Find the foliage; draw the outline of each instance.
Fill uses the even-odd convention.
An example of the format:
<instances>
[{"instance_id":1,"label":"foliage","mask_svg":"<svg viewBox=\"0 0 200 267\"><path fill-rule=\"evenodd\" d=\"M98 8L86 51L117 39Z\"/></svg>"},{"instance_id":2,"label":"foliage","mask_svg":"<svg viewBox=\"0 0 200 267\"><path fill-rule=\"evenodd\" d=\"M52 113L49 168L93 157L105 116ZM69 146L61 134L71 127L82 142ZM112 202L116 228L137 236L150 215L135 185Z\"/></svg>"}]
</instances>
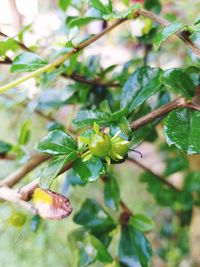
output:
<instances>
[{"instance_id":1,"label":"foliage","mask_svg":"<svg viewBox=\"0 0 200 267\"><path fill-rule=\"evenodd\" d=\"M17 204L28 210L31 216L15 209L6 220L8 224L21 229L27 226L38 236L44 230L42 224L48 219L59 220L69 216L72 211L74 229L68 236L68 243L74 256L75 265L81 267L99 263L108 267L146 267L151 266L152 255L158 254L165 261L174 257L176 263L179 258L178 252L188 254L186 242L191 213L194 207L200 205L200 173L192 169L190 162L190 155L200 153L200 123L199 82L200 66L199 62L200 50L195 43L199 39L200 26L200 17L195 18L193 24L181 23L176 17L168 22L160 18L161 1L123 1L119 7L112 1L89 0L87 4L83 1L59 0L57 7L62 13L63 21L62 28L54 34L58 47L52 49L47 47L44 56L39 44L34 48L25 46L24 35L31 30L28 24L17 36L0 41L0 52L1 62L11 64L10 72L20 77L0 87L1 98L0 103L2 111L15 110L20 106L23 110L23 116L19 120L18 137L11 141L0 139L0 158L5 159L13 159L24 170L15 173L8 179L0 181L0 198ZM173 243L181 250L171 255L165 247L160 253L148 239L147 233L153 231L160 222L152 217L151 211L135 211L135 204L127 201L119 177L120 170L129 161L136 164L146 171L140 175L140 179L159 207L166 207L184 228L184 241L181 246L180 231L166 227L172 227L174 222L161 222L160 233L167 242L173 235ZM138 19L144 24L140 36L134 38L129 32L120 36L117 46L124 42L130 43L137 42L144 51L143 55L122 64L111 64L105 67L99 54L86 56L84 49L123 24ZM174 47L168 51L166 45L176 34L191 50L184 51L183 66L168 67L152 63L150 58L159 57L161 53L174 53ZM165 167L158 173L145 164L145 158L136 161L130 151L137 152L136 147L147 142L157 147L157 152L162 159ZM34 183L30 183L19 192L11 189L13 195L5 197L4 191L13 186L39 165ZM48 122L43 129L43 137L34 136L34 120L40 117ZM18 92L22 83L33 78L35 79L35 95L30 96L28 85L22 92ZM87 30L93 22L101 26L101 33L94 35L88 35ZM85 194L78 196L82 201L74 206L68 201L80 188ZM102 196L87 193L87 186L102 189ZM182 178L182 186L177 186L171 179L179 173ZM62 110L67 110L67 117L61 120L56 120ZM63 43L59 44L59 35L64 32L66 36ZM76 11L76 16L69 15L71 9ZM33 201L28 202L33 192ZM42 159L36 163L37 157ZM189 56L193 51L194 57ZM62 178L66 178L64 184Z\"/></svg>"}]
</instances>

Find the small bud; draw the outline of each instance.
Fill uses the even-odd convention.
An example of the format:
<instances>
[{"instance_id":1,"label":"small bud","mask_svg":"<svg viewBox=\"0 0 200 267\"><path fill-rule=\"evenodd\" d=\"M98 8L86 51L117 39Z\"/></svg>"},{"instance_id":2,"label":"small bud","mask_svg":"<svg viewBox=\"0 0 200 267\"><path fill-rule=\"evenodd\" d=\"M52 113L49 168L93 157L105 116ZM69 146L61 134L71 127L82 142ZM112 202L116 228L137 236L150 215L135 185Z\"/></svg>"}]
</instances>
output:
<instances>
[{"instance_id":1,"label":"small bud","mask_svg":"<svg viewBox=\"0 0 200 267\"><path fill-rule=\"evenodd\" d=\"M34 191L33 200L34 204L36 209L37 209L38 213L42 218L55 220L62 219L69 216L71 214L72 210L69 199L62 195L58 193L46 189L46 190L39 188L38 188Z\"/></svg>"}]
</instances>

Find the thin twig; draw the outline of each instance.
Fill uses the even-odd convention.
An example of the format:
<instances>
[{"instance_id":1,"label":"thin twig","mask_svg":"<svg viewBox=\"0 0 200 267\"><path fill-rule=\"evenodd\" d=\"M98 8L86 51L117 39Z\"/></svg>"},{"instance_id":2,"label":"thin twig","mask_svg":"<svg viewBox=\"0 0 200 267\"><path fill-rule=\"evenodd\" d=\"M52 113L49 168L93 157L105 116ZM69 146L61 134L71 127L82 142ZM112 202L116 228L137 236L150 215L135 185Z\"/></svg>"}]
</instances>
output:
<instances>
[{"instance_id":1,"label":"thin twig","mask_svg":"<svg viewBox=\"0 0 200 267\"><path fill-rule=\"evenodd\" d=\"M76 73L73 73L69 76L68 76L64 74L62 76L66 78L70 78L73 79L73 80L78 82L96 86L117 87L121 86L117 83L111 82L103 82L99 79L101 78L92 79L88 79L87 77L80 75Z\"/></svg>"},{"instance_id":2,"label":"thin twig","mask_svg":"<svg viewBox=\"0 0 200 267\"><path fill-rule=\"evenodd\" d=\"M168 103L155 110L140 118L133 122L130 126L132 130L135 130L147 124L155 119L166 115L171 111L178 108L183 107L188 107L188 105L187 101L184 97L180 97L175 100ZM193 107L194 109L194 106Z\"/></svg>"},{"instance_id":3,"label":"thin twig","mask_svg":"<svg viewBox=\"0 0 200 267\"><path fill-rule=\"evenodd\" d=\"M9 187L13 187L16 184L27 174L42 163L43 162L49 159L49 156L44 155L40 154L33 156L27 163L15 171L4 179L0 181L0 187L5 186Z\"/></svg>"},{"instance_id":4,"label":"thin twig","mask_svg":"<svg viewBox=\"0 0 200 267\"><path fill-rule=\"evenodd\" d=\"M190 47L194 54L198 57L200 57L200 48L196 46L196 44L189 38L185 32L186 31L179 31L175 34L189 47ZM170 22L162 18L150 11L143 9L142 9L137 12L141 15L149 18L156 22L165 27L166 26L170 25Z\"/></svg>"},{"instance_id":5,"label":"thin twig","mask_svg":"<svg viewBox=\"0 0 200 267\"><path fill-rule=\"evenodd\" d=\"M16 159L15 155L5 154L0 154L0 160L15 160Z\"/></svg>"},{"instance_id":6,"label":"thin twig","mask_svg":"<svg viewBox=\"0 0 200 267\"><path fill-rule=\"evenodd\" d=\"M32 52L33 51L29 48L23 43L17 40L14 40L17 42L18 46L22 47L20 48L28 52ZM0 32L0 36L2 36L6 38L11 38L15 39L15 37L11 37L4 33Z\"/></svg>"},{"instance_id":7,"label":"thin twig","mask_svg":"<svg viewBox=\"0 0 200 267\"><path fill-rule=\"evenodd\" d=\"M41 74L60 66L61 65L67 60L69 59L76 54L81 50L85 48L99 39L104 35L109 32L111 31L123 22L126 20L124 19L120 19L122 20L117 20L115 23L108 27L104 30L98 34L83 42L76 47L70 52L62 56L50 63L41 68L38 69L25 76L19 78L7 84L0 87L0 93L3 93L8 90L19 85L24 82L32 78L34 78Z\"/></svg>"},{"instance_id":8,"label":"thin twig","mask_svg":"<svg viewBox=\"0 0 200 267\"><path fill-rule=\"evenodd\" d=\"M172 189L177 192L181 191L177 188L163 177L160 175L156 173L146 166L142 164L142 163L138 161L133 158L129 157L128 160L129 161L135 164L147 172L153 175L153 177L161 182Z\"/></svg>"},{"instance_id":9,"label":"thin twig","mask_svg":"<svg viewBox=\"0 0 200 267\"><path fill-rule=\"evenodd\" d=\"M4 186L5 187L0 187L0 199L3 200L8 201L12 203L16 204L27 210L33 214L37 214L37 210L29 203L19 198L19 197L18 193L13 190L9 188Z\"/></svg>"}]
</instances>

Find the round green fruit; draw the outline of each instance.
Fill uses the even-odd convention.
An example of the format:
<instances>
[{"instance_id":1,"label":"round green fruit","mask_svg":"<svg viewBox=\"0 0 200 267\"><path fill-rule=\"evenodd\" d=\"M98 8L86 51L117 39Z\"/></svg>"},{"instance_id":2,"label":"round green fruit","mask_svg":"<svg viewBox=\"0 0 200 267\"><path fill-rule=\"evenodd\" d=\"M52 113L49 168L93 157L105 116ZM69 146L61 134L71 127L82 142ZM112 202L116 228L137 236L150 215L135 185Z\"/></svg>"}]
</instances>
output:
<instances>
[{"instance_id":1,"label":"round green fruit","mask_svg":"<svg viewBox=\"0 0 200 267\"><path fill-rule=\"evenodd\" d=\"M26 220L26 215L20 212L14 212L9 219L9 223L14 226L17 227L21 227L25 224Z\"/></svg>"},{"instance_id":2,"label":"round green fruit","mask_svg":"<svg viewBox=\"0 0 200 267\"><path fill-rule=\"evenodd\" d=\"M119 137L116 137L114 142L112 142L112 146L109 154L112 159L115 160L119 160L123 158L124 158L124 157L128 152L129 146L129 142L126 141L122 138L118 136Z\"/></svg>"},{"instance_id":3,"label":"round green fruit","mask_svg":"<svg viewBox=\"0 0 200 267\"><path fill-rule=\"evenodd\" d=\"M107 134L103 134L99 133L100 134L95 134L91 137L89 145L89 149L90 149L92 155L99 157L106 157L110 151L111 147L111 139Z\"/></svg>"}]
</instances>

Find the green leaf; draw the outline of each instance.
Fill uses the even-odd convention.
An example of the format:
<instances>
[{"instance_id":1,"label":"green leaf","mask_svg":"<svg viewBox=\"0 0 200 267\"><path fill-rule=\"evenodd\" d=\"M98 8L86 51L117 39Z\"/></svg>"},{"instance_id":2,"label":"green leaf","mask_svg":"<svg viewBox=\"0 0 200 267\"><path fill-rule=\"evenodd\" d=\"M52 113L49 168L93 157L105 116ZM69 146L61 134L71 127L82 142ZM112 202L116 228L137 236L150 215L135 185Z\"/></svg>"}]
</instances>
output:
<instances>
[{"instance_id":1,"label":"green leaf","mask_svg":"<svg viewBox=\"0 0 200 267\"><path fill-rule=\"evenodd\" d=\"M96 200L92 199L86 199L82 206L80 210L74 217L74 222L83 226L87 229L96 234L103 234L112 230L116 227L115 223L111 216L102 208Z\"/></svg>"},{"instance_id":2,"label":"green leaf","mask_svg":"<svg viewBox=\"0 0 200 267\"><path fill-rule=\"evenodd\" d=\"M0 140L0 155L8 153L12 148L12 145L4 141Z\"/></svg>"},{"instance_id":3,"label":"green leaf","mask_svg":"<svg viewBox=\"0 0 200 267\"><path fill-rule=\"evenodd\" d=\"M119 259L122 266L127 267L149 267L150 265L150 261L152 253L152 251L149 243L145 237L143 233L136 229L132 226L132 225L128 224L122 228L121 236L119 244Z\"/></svg>"},{"instance_id":4,"label":"green leaf","mask_svg":"<svg viewBox=\"0 0 200 267\"><path fill-rule=\"evenodd\" d=\"M17 41L12 38L9 38L9 39L2 41L0 41L0 55L2 56L6 56L6 52L9 51L16 51L19 47L19 46L17 42Z\"/></svg>"},{"instance_id":5,"label":"green leaf","mask_svg":"<svg viewBox=\"0 0 200 267\"><path fill-rule=\"evenodd\" d=\"M73 169L71 169L71 170L67 172L67 179L66 183L72 186L77 186L77 185L81 186L85 186L87 183L87 181L83 181L77 174L76 175Z\"/></svg>"},{"instance_id":6,"label":"green leaf","mask_svg":"<svg viewBox=\"0 0 200 267\"><path fill-rule=\"evenodd\" d=\"M69 103L70 103L73 98L73 97L76 92L72 88L68 87L67 87L62 90L55 90L54 88L50 89L44 90L41 94L38 101L38 108L42 110L52 111L52 110L60 108L60 107Z\"/></svg>"},{"instance_id":7,"label":"green leaf","mask_svg":"<svg viewBox=\"0 0 200 267\"><path fill-rule=\"evenodd\" d=\"M196 85L195 87L195 85L193 81L189 75L185 70L179 69L170 69L165 71L164 71L161 77L160 76L160 81L165 85L171 89L178 92L184 96L188 98L191 98L194 94Z\"/></svg>"},{"instance_id":8,"label":"green leaf","mask_svg":"<svg viewBox=\"0 0 200 267\"><path fill-rule=\"evenodd\" d=\"M197 172L191 172L188 174L186 176L184 180L184 184L183 189L188 192L192 193L197 192L199 195L200 193L200 172L196 171Z\"/></svg>"},{"instance_id":9,"label":"green leaf","mask_svg":"<svg viewBox=\"0 0 200 267\"><path fill-rule=\"evenodd\" d=\"M85 163L85 161L84 163L80 157L79 159L77 159L73 165L73 170L75 174L79 177L80 177L81 180L85 182L88 180L88 176L89 178L92 174L89 169Z\"/></svg>"},{"instance_id":10,"label":"green leaf","mask_svg":"<svg viewBox=\"0 0 200 267\"><path fill-rule=\"evenodd\" d=\"M71 2L71 0L59 0L59 7L64 11L66 11Z\"/></svg>"},{"instance_id":11,"label":"green leaf","mask_svg":"<svg viewBox=\"0 0 200 267\"><path fill-rule=\"evenodd\" d=\"M184 152L191 155L192 154L200 153L200 144L199 140L200 132L200 112L195 110L189 109L185 109L181 108L171 112L168 116L165 121L164 130L165 137L169 145L174 145Z\"/></svg>"},{"instance_id":12,"label":"green leaf","mask_svg":"<svg viewBox=\"0 0 200 267\"><path fill-rule=\"evenodd\" d=\"M99 158L93 157L91 159L85 162L82 161L82 159L78 159L74 164L73 167L74 173L80 177L82 181L86 181L91 182L96 181L105 171L105 167L101 160Z\"/></svg>"},{"instance_id":13,"label":"green leaf","mask_svg":"<svg viewBox=\"0 0 200 267\"><path fill-rule=\"evenodd\" d=\"M120 198L120 192L118 184L115 178L110 176L106 176L105 178L104 197L105 202L107 206L108 207L114 210L118 210L119 206Z\"/></svg>"},{"instance_id":14,"label":"green leaf","mask_svg":"<svg viewBox=\"0 0 200 267\"><path fill-rule=\"evenodd\" d=\"M41 220L42 220L40 216L38 215L36 215L32 217L31 222L31 229L33 232L37 232L37 231L39 228L41 224Z\"/></svg>"},{"instance_id":15,"label":"green leaf","mask_svg":"<svg viewBox=\"0 0 200 267\"><path fill-rule=\"evenodd\" d=\"M19 136L18 141L19 145L23 145L27 144L27 141L28 143L30 136L30 132L31 120L29 117L22 125Z\"/></svg>"},{"instance_id":16,"label":"green leaf","mask_svg":"<svg viewBox=\"0 0 200 267\"><path fill-rule=\"evenodd\" d=\"M156 35L154 39L154 44L153 42L154 50L156 51L158 50L163 41L164 41L172 35L174 34L183 28L185 26L182 23L176 22L174 23L173 23L165 27L159 32Z\"/></svg>"},{"instance_id":17,"label":"green leaf","mask_svg":"<svg viewBox=\"0 0 200 267\"><path fill-rule=\"evenodd\" d=\"M113 260L112 256L110 254L107 250L107 249L95 236L91 235L89 235L89 240L91 244L96 250L97 253L95 259L101 262L107 263L111 263Z\"/></svg>"},{"instance_id":18,"label":"green leaf","mask_svg":"<svg viewBox=\"0 0 200 267\"><path fill-rule=\"evenodd\" d=\"M31 52L25 52L15 57L12 64L11 69L12 72L30 72L38 69L44 66L48 63L46 60L39 56Z\"/></svg>"},{"instance_id":19,"label":"green leaf","mask_svg":"<svg viewBox=\"0 0 200 267\"><path fill-rule=\"evenodd\" d=\"M70 135L60 130L55 130L53 131L52 131L38 143L36 149L41 152L53 155L60 155L69 154L72 152L76 152L77 150L77 145L76 143Z\"/></svg>"},{"instance_id":20,"label":"green leaf","mask_svg":"<svg viewBox=\"0 0 200 267\"><path fill-rule=\"evenodd\" d=\"M116 19L121 19L128 18L131 14L132 18L134 15L134 11L138 11L139 10L141 6L137 3L138 4L133 5L128 8L128 10L123 11L119 11L115 10L109 14L103 15L103 17L105 20Z\"/></svg>"},{"instance_id":21,"label":"green leaf","mask_svg":"<svg viewBox=\"0 0 200 267\"><path fill-rule=\"evenodd\" d=\"M74 26L80 27L86 25L90 22L95 20L99 20L102 18L93 17L89 17L79 18L80 17L76 18L70 21L69 26L70 27L76 27Z\"/></svg>"},{"instance_id":22,"label":"green leaf","mask_svg":"<svg viewBox=\"0 0 200 267\"><path fill-rule=\"evenodd\" d=\"M41 83L42 87L47 88L51 86L55 81L59 75L61 75L66 69L66 67L62 66L59 68L57 68L51 71L52 72L47 72L42 75Z\"/></svg>"},{"instance_id":23,"label":"green leaf","mask_svg":"<svg viewBox=\"0 0 200 267\"><path fill-rule=\"evenodd\" d=\"M162 84L159 81L162 70L158 68L142 67L138 69L137 69L125 84L122 91L121 102L121 106L122 108L129 107L129 112L131 112L141 105L146 100L162 88Z\"/></svg>"},{"instance_id":24,"label":"green leaf","mask_svg":"<svg viewBox=\"0 0 200 267\"><path fill-rule=\"evenodd\" d=\"M89 0L89 4L90 6L95 8L101 12L102 14L106 14L109 13L109 12L106 6L104 6L102 2L99 0Z\"/></svg>"},{"instance_id":25,"label":"green leaf","mask_svg":"<svg viewBox=\"0 0 200 267\"><path fill-rule=\"evenodd\" d=\"M154 228L154 224L152 220L148 217L146 215L140 214L134 214L130 220L130 224L135 228L143 232L147 232L152 230Z\"/></svg>"},{"instance_id":26,"label":"green leaf","mask_svg":"<svg viewBox=\"0 0 200 267\"><path fill-rule=\"evenodd\" d=\"M87 266L93 262L97 260L104 263L111 263L113 260L105 245L98 239L94 236L90 234L83 229L79 229L74 231L69 235L69 242L72 247L72 251L75 252L78 248L78 263L75 265L79 267L83 266Z\"/></svg>"},{"instance_id":27,"label":"green leaf","mask_svg":"<svg viewBox=\"0 0 200 267\"><path fill-rule=\"evenodd\" d=\"M197 172L191 172L188 174L186 176L184 180L184 184L182 189L188 194L196 195L195 196L195 204L196 204L200 205L200 172L196 171Z\"/></svg>"},{"instance_id":28,"label":"green leaf","mask_svg":"<svg viewBox=\"0 0 200 267\"><path fill-rule=\"evenodd\" d=\"M52 121L48 123L47 128L47 129L49 132L55 130L59 130L64 131L65 130L65 126L62 124L56 121Z\"/></svg>"},{"instance_id":29,"label":"green leaf","mask_svg":"<svg viewBox=\"0 0 200 267\"><path fill-rule=\"evenodd\" d=\"M81 128L79 127L84 127L90 125L92 125L95 121L98 124L104 124L108 122L110 118L109 114L96 110L98 111L86 110L82 110L80 111L79 111L73 121L73 123L76 127Z\"/></svg>"},{"instance_id":30,"label":"green leaf","mask_svg":"<svg viewBox=\"0 0 200 267\"><path fill-rule=\"evenodd\" d=\"M66 156L56 156L44 167L42 169L39 174L40 180L40 187L45 189L49 188L54 180L59 174L63 167L70 162L71 162L77 158L77 154L76 152L72 152Z\"/></svg>"},{"instance_id":31,"label":"green leaf","mask_svg":"<svg viewBox=\"0 0 200 267\"><path fill-rule=\"evenodd\" d=\"M198 14L197 18L195 20L195 25L200 24L200 14Z\"/></svg>"},{"instance_id":32,"label":"green leaf","mask_svg":"<svg viewBox=\"0 0 200 267\"><path fill-rule=\"evenodd\" d=\"M200 23L199 23L195 25L193 25L188 27L188 30L192 33L196 33L200 32Z\"/></svg>"}]
</instances>

